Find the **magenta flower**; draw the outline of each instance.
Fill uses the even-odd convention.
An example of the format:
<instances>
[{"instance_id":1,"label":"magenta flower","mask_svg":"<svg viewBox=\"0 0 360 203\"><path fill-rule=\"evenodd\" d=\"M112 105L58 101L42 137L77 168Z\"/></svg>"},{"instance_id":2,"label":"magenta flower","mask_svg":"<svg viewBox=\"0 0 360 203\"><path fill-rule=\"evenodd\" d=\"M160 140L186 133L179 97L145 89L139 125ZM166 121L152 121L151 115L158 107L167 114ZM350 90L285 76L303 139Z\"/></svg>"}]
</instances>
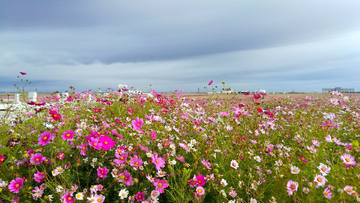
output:
<instances>
[{"instance_id":1,"label":"magenta flower","mask_svg":"<svg viewBox=\"0 0 360 203\"><path fill-rule=\"evenodd\" d=\"M102 145L103 150L105 150L105 151L110 149L111 148L115 146L115 142L113 141L111 137L105 136L101 136L99 139L99 141Z\"/></svg>"},{"instance_id":2,"label":"magenta flower","mask_svg":"<svg viewBox=\"0 0 360 203\"><path fill-rule=\"evenodd\" d=\"M108 175L106 174L110 171L105 167L101 168L100 167L97 169L98 175L97 173L98 177L105 179L105 177Z\"/></svg>"},{"instance_id":3,"label":"magenta flower","mask_svg":"<svg viewBox=\"0 0 360 203\"><path fill-rule=\"evenodd\" d=\"M158 180L158 179L152 184L156 187L155 190L156 190L161 194L166 192L163 190L169 186L167 181L165 180Z\"/></svg>"},{"instance_id":4,"label":"magenta flower","mask_svg":"<svg viewBox=\"0 0 360 203\"><path fill-rule=\"evenodd\" d=\"M143 192L138 192L136 195L136 200L140 202L140 201L144 200L144 196L145 196Z\"/></svg>"},{"instance_id":5,"label":"magenta flower","mask_svg":"<svg viewBox=\"0 0 360 203\"><path fill-rule=\"evenodd\" d=\"M155 153L151 156L152 160L152 163L154 163L156 167L156 168L159 172L160 168L164 168L165 166L165 161L162 157L158 157L158 155L159 154Z\"/></svg>"},{"instance_id":6,"label":"magenta flower","mask_svg":"<svg viewBox=\"0 0 360 203\"><path fill-rule=\"evenodd\" d=\"M199 174L199 175L195 177L197 186L202 186L206 184L206 180L204 176L201 174Z\"/></svg>"},{"instance_id":7,"label":"magenta flower","mask_svg":"<svg viewBox=\"0 0 360 203\"><path fill-rule=\"evenodd\" d=\"M142 157L137 157L137 155L136 155L130 159L130 164L129 164L130 166L139 167L143 164L143 162L141 158Z\"/></svg>"},{"instance_id":8,"label":"magenta flower","mask_svg":"<svg viewBox=\"0 0 360 203\"><path fill-rule=\"evenodd\" d=\"M289 195L293 195L293 192L296 191L297 191L298 187L298 183L291 180L288 180L286 187L287 191Z\"/></svg>"},{"instance_id":9,"label":"magenta flower","mask_svg":"<svg viewBox=\"0 0 360 203\"><path fill-rule=\"evenodd\" d=\"M21 75L26 75L26 73L24 72L20 72Z\"/></svg>"},{"instance_id":10,"label":"magenta flower","mask_svg":"<svg viewBox=\"0 0 360 203\"><path fill-rule=\"evenodd\" d=\"M156 139L156 133L157 132L153 131L150 133L151 137L151 138Z\"/></svg>"},{"instance_id":11,"label":"magenta flower","mask_svg":"<svg viewBox=\"0 0 360 203\"><path fill-rule=\"evenodd\" d=\"M213 82L213 80L211 80L208 85L211 85Z\"/></svg>"},{"instance_id":12,"label":"magenta flower","mask_svg":"<svg viewBox=\"0 0 360 203\"><path fill-rule=\"evenodd\" d=\"M344 153L341 157L340 157L344 164L347 165L356 165L355 157L354 157L349 154Z\"/></svg>"},{"instance_id":13,"label":"magenta flower","mask_svg":"<svg viewBox=\"0 0 360 203\"><path fill-rule=\"evenodd\" d=\"M6 155L0 155L0 164L1 164L5 161L6 157Z\"/></svg>"},{"instance_id":14,"label":"magenta flower","mask_svg":"<svg viewBox=\"0 0 360 203\"><path fill-rule=\"evenodd\" d=\"M49 132L45 132L40 135L42 137L38 138L38 145L40 145L45 146L55 138L55 134L54 136L53 134Z\"/></svg>"},{"instance_id":15,"label":"magenta flower","mask_svg":"<svg viewBox=\"0 0 360 203\"><path fill-rule=\"evenodd\" d=\"M307 158L306 160L303 156L299 156L299 159L305 163L307 163Z\"/></svg>"},{"instance_id":16,"label":"magenta flower","mask_svg":"<svg viewBox=\"0 0 360 203\"><path fill-rule=\"evenodd\" d=\"M66 130L68 131L64 132L62 136L60 136L64 139L62 140L68 140L73 139L74 133L72 130Z\"/></svg>"},{"instance_id":17,"label":"magenta flower","mask_svg":"<svg viewBox=\"0 0 360 203\"><path fill-rule=\"evenodd\" d=\"M61 200L62 198L63 202L68 203L73 203L75 200L74 196L73 198L72 195L69 193L64 194L62 197L61 195Z\"/></svg>"},{"instance_id":18,"label":"magenta flower","mask_svg":"<svg viewBox=\"0 0 360 203\"><path fill-rule=\"evenodd\" d=\"M143 123L143 119L139 119L137 116L136 120L132 120L132 125L133 127L136 131L141 130L142 125Z\"/></svg>"},{"instance_id":19,"label":"magenta flower","mask_svg":"<svg viewBox=\"0 0 360 203\"><path fill-rule=\"evenodd\" d=\"M30 161L32 164L36 164L37 165L42 163L43 161L43 155L42 157L41 153L36 153L38 154L34 154L30 159Z\"/></svg>"},{"instance_id":20,"label":"magenta flower","mask_svg":"<svg viewBox=\"0 0 360 203\"><path fill-rule=\"evenodd\" d=\"M11 191L9 192L18 193L19 191L23 186L23 182L25 181L21 178L17 178L13 180L12 180L9 185L8 188Z\"/></svg>"}]
</instances>

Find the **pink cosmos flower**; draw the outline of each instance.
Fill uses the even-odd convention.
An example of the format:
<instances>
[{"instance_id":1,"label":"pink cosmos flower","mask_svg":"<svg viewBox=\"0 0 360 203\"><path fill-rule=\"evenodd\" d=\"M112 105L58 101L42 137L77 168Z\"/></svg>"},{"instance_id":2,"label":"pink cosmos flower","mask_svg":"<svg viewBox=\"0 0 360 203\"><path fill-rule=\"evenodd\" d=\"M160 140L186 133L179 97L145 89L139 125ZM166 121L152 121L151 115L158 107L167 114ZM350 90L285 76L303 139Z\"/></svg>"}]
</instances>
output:
<instances>
[{"instance_id":1,"label":"pink cosmos flower","mask_svg":"<svg viewBox=\"0 0 360 203\"><path fill-rule=\"evenodd\" d=\"M196 189L196 193L200 195L200 196L204 194L205 194L205 190L202 186L198 186Z\"/></svg>"},{"instance_id":2,"label":"pink cosmos flower","mask_svg":"<svg viewBox=\"0 0 360 203\"><path fill-rule=\"evenodd\" d=\"M15 197L17 198L12 199L11 203L18 203L20 199L20 197ZM0 199L0 201L1 201L1 200Z\"/></svg>"},{"instance_id":3,"label":"pink cosmos flower","mask_svg":"<svg viewBox=\"0 0 360 203\"><path fill-rule=\"evenodd\" d=\"M136 131L141 130L142 125L143 123L143 119L139 119L137 116L136 120L132 120L132 125L133 127Z\"/></svg>"},{"instance_id":4,"label":"pink cosmos flower","mask_svg":"<svg viewBox=\"0 0 360 203\"><path fill-rule=\"evenodd\" d=\"M184 162L184 157L180 155L179 154L176 158L181 162Z\"/></svg>"},{"instance_id":5,"label":"pink cosmos flower","mask_svg":"<svg viewBox=\"0 0 360 203\"><path fill-rule=\"evenodd\" d=\"M117 164L122 164L126 162L127 161L128 153L126 152L122 152L124 153L115 153L115 157L118 159L114 159L113 162Z\"/></svg>"},{"instance_id":6,"label":"pink cosmos flower","mask_svg":"<svg viewBox=\"0 0 360 203\"><path fill-rule=\"evenodd\" d=\"M137 193L135 199L136 197L136 200L140 202L140 201L144 200L144 196L145 196L143 192L139 192Z\"/></svg>"},{"instance_id":7,"label":"pink cosmos flower","mask_svg":"<svg viewBox=\"0 0 360 203\"><path fill-rule=\"evenodd\" d=\"M152 139L156 139L156 132L154 131L153 130L150 134Z\"/></svg>"},{"instance_id":8,"label":"pink cosmos flower","mask_svg":"<svg viewBox=\"0 0 360 203\"><path fill-rule=\"evenodd\" d=\"M317 186L316 187L322 186L323 187L324 187L327 181L327 180L324 176L320 175L316 175L314 179L314 182L317 182Z\"/></svg>"},{"instance_id":9,"label":"pink cosmos flower","mask_svg":"<svg viewBox=\"0 0 360 203\"><path fill-rule=\"evenodd\" d=\"M213 80L211 80L208 85L211 85L213 82Z\"/></svg>"},{"instance_id":10,"label":"pink cosmos flower","mask_svg":"<svg viewBox=\"0 0 360 203\"><path fill-rule=\"evenodd\" d=\"M307 163L307 159L304 158L304 156L299 156L299 159L305 163Z\"/></svg>"},{"instance_id":11,"label":"pink cosmos flower","mask_svg":"<svg viewBox=\"0 0 360 203\"><path fill-rule=\"evenodd\" d=\"M104 178L108 175L106 174L110 171L105 167L101 168L100 167L97 169L98 175L97 173L98 177L99 177L103 179L106 179Z\"/></svg>"},{"instance_id":12,"label":"pink cosmos flower","mask_svg":"<svg viewBox=\"0 0 360 203\"><path fill-rule=\"evenodd\" d=\"M162 157L158 157L158 155L159 154L155 153L151 156L152 160L152 163L154 163L156 167L157 170L160 170L160 168L164 168L165 166L165 161Z\"/></svg>"},{"instance_id":13,"label":"pink cosmos flower","mask_svg":"<svg viewBox=\"0 0 360 203\"><path fill-rule=\"evenodd\" d=\"M156 190L161 194L166 192L163 190L169 186L167 180L158 180L158 179L152 184L156 187L155 190Z\"/></svg>"},{"instance_id":14,"label":"pink cosmos flower","mask_svg":"<svg viewBox=\"0 0 360 203\"><path fill-rule=\"evenodd\" d=\"M350 195L353 193L353 187L348 185L346 186L345 186L343 190L346 192Z\"/></svg>"},{"instance_id":15,"label":"pink cosmos flower","mask_svg":"<svg viewBox=\"0 0 360 203\"><path fill-rule=\"evenodd\" d=\"M60 136L64 139L62 140L69 140L73 139L74 133L72 130L66 130L68 131L64 132L62 136Z\"/></svg>"},{"instance_id":16,"label":"pink cosmos flower","mask_svg":"<svg viewBox=\"0 0 360 203\"><path fill-rule=\"evenodd\" d=\"M229 195L233 198L235 198L237 194L235 190L231 190L229 193Z\"/></svg>"},{"instance_id":17,"label":"pink cosmos flower","mask_svg":"<svg viewBox=\"0 0 360 203\"><path fill-rule=\"evenodd\" d=\"M30 161L32 164L36 164L37 165L42 163L43 161L43 155L42 157L41 153L36 153L38 154L34 154L30 159Z\"/></svg>"},{"instance_id":18,"label":"pink cosmos flower","mask_svg":"<svg viewBox=\"0 0 360 203\"><path fill-rule=\"evenodd\" d=\"M54 136L51 132L45 132L40 135L42 137L38 138L38 145L40 145L45 146L55 138L55 134Z\"/></svg>"},{"instance_id":19,"label":"pink cosmos flower","mask_svg":"<svg viewBox=\"0 0 360 203\"><path fill-rule=\"evenodd\" d=\"M356 165L355 157L354 157L349 154L344 153L341 157L340 157L344 164L347 165Z\"/></svg>"},{"instance_id":20,"label":"pink cosmos flower","mask_svg":"<svg viewBox=\"0 0 360 203\"><path fill-rule=\"evenodd\" d=\"M82 143L80 144L82 145L79 145L75 148L80 149L81 149L80 154L80 155L85 156L86 156L86 144Z\"/></svg>"},{"instance_id":21,"label":"pink cosmos flower","mask_svg":"<svg viewBox=\"0 0 360 203\"><path fill-rule=\"evenodd\" d=\"M123 170L125 171L119 175L119 182L124 182L126 186L134 185L133 184L133 183L131 175L127 170Z\"/></svg>"},{"instance_id":22,"label":"pink cosmos flower","mask_svg":"<svg viewBox=\"0 0 360 203\"><path fill-rule=\"evenodd\" d=\"M12 180L9 185L8 188L11 191L9 192L18 193L19 191L23 186L23 182L25 181L21 178L17 178L13 180Z\"/></svg>"},{"instance_id":23,"label":"pink cosmos flower","mask_svg":"<svg viewBox=\"0 0 360 203\"><path fill-rule=\"evenodd\" d=\"M103 150L105 150L105 151L110 149L111 148L115 146L115 142L113 141L111 137L105 136L101 136L99 139L99 141L102 145Z\"/></svg>"},{"instance_id":24,"label":"pink cosmos flower","mask_svg":"<svg viewBox=\"0 0 360 203\"><path fill-rule=\"evenodd\" d=\"M211 170L211 163L207 160L202 159L201 162L208 170Z\"/></svg>"},{"instance_id":25,"label":"pink cosmos flower","mask_svg":"<svg viewBox=\"0 0 360 203\"><path fill-rule=\"evenodd\" d=\"M73 203L75 200L74 196L73 198L72 195L69 193L64 194L62 197L61 195L61 200L62 198L63 202L68 203Z\"/></svg>"},{"instance_id":26,"label":"pink cosmos flower","mask_svg":"<svg viewBox=\"0 0 360 203\"><path fill-rule=\"evenodd\" d=\"M102 149L102 143L100 143L98 139L93 137L91 137L89 143L89 145L98 150Z\"/></svg>"},{"instance_id":27,"label":"pink cosmos flower","mask_svg":"<svg viewBox=\"0 0 360 203\"><path fill-rule=\"evenodd\" d=\"M45 174L46 173L37 171L37 173L34 173L34 180L39 183L43 183L45 178Z\"/></svg>"},{"instance_id":28,"label":"pink cosmos flower","mask_svg":"<svg viewBox=\"0 0 360 203\"><path fill-rule=\"evenodd\" d=\"M288 180L286 187L287 191L289 195L293 195L293 192L296 191L297 191L298 187L298 183L291 180Z\"/></svg>"},{"instance_id":29,"label":"pink cosmos flower","mask_svg":"<svg viewBox=\"0 0 360 203\"><path fill-rule=\"evenodd\" d=\"M333 197L333 194L331 190L328 188L326 188L323 193L325 197L325 198L330 199L334 198Z\"/></svg>"},{"instance_id":30,"label":"pink cosmos flower","mask_svg":"<svg viewBox=\"0 0 360 203\"><path fill-rule=\"evenodd\" d=\"M26 73L24 72L20 72L21 75L26 75Z\"/></svg>"},{"instance_id":31,"label":"pink cosmos flower","mask_svg":"<svg viewBox=\"0 0 360 203\"><path fill-rule=\"evenodd\" d=\"M221 115L225 117L229 117L230 116L227 112L223 111L221 111L220 114Z\"/></svg>"},{"instance_id":32,"label":"pink cosmos flower","mask_svg":"<svg viewBox=\"0 0 360 203\"><path fill-rule=\"evenodd\" d=\"M136 167L140 167L143 163L143 162L141 158L142 157L137 157L137 155L136 155L130 159L130 163L129 165L138 168Z\"/></svg>"},{"instance_id":33,"label":"pink cosmos flower","mask_svg":"<svg viewBox=\"0 0 360 203\"><path fill-rule=\"evenodd\" d=\"M57 155L57 158L61 160L64 158L65 158L64 153L59 152L59 155Z\"/></svg>"}]
</instances>

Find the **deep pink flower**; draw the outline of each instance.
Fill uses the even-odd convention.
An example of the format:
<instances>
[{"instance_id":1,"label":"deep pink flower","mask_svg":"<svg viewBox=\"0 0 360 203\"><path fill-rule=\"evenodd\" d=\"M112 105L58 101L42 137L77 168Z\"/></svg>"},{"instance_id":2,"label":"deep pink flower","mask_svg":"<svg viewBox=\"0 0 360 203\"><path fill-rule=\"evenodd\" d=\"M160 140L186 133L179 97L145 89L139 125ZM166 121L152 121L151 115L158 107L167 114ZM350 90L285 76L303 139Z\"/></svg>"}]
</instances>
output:
<instances>
[{"instance_id":1,"label":"deep pink flower","mask_svg":"<svg viewBox=\"0 0 360 203\"><path fill-rule=\"evenodd\" d=\"M0 164L1 164L5 161L6 157L6 155L0 155Z\"/></svg>"},{"instance_id":2,"label":"deep pink flower","mask_svg":"<svg viewBox=\"0 0 360 203\"><path fill-rule=\"evenodd\" d=\"M69 193L64 194L62 197L61 195L61 199L63 199L65 203L73 203L75 200L74 196L73 198L72 195Z\"/></svg>"},{"instance_id":3,"label":"deep pink flower","mask_svg":"<svg viewBox=\"0 0 360 203\"><path fill-rule=\"evenodd\" d=\"M72 130L66 130L68 131L64 132L62 136L60 136L64 139L62 140L68 140L73 139L74 133Z\"/></svg>"},{"instance_id":4,"label":"deep pink flower","mask_svg":"<svg viewBox=\"0 0 360 203\"><path fill-rule=\"evenodd\" d=\"M20 72L21 75L26 75L26 73L24 72Z\"/></svg>"},{"instance_id":5,"label":"deep pink flower","mask_svg":"<svg viewBox=\"0 0 360 203\"><path fill-rule=\"evenodd\" d=\"M202 186L206 184L206 180L204 176L201 174L199 174L199 175L195 177L197 186Z\"/></svg>"},{"instance_id":6,"label":"deep pink flower","mask_svg":"<svg viewBox=\"0 0 360 203\"><path fill-rule=\"evenodd\" d=\"M136 167L136 168L141 166L143 163L142 159L140 158L142 157L137 157L137 155L136 155L130 159L130 164L128 165L132 166Z\"/></svg>"},{"instance_id":7,"label":"deep pink flower","mask_svg":"<svg viewBox=\"0 0 360 203\"><path fill-rule=\"evenodd\" d=\"M10 191L11 192L16 193L20 192L19 191L23 186L23 182L25 181L21 178L17 178L13 180L12 180L9 185L8 187Z\"/></svg>"},{"instance_id":8,"label":"deep pink flower","mask_svg":"<svg viewBox=\"0 0 360 203\"><path fill-rule=\"evenodd\" d=\"M40 135L42 137L38 138L38 145L46 146L49 142L53 141L54 137L55 139L55 134L54 136L51 132L45 132Z\"/></svg>"},{"instance_id":9,"label":"deep pink flower","mask_svg":"<svg viewBox=\"0 0 360 203\"><path fill-rule=\"evenodd\" d=\"M105 136L101 136L99 139L99 141L102 145L103 150L105 150L105 151L110 149L111 148L115 146L115 142L113 141L111 137Z\"/></svg>"},{"instance_id":10,"label":"deep pink flower","mask_svg":"<svg viewBox=\"0 0 360 203\"><path fill-rule=\"evenodd\" d=\"M132 125L133 127L136 131L141 130L142 125L143 123L143 119L139 119L137 116L136 120L132 120Z\"/></svg>"},{"instance_id":11,"label":"deep pink flower","mask_svg":"<svg viewBox=\"0 0 360 203\"><path fill-rule=\"evenodd\" d=\"M307 163L307 158L306 160L303 156L299 156L299 159L305 163Z\"/></svg>"},{"instance_id":12,"label":"deep pink flower","mask_svg":"<svg viewBox=\"0 0 360 203\"><path fill-rule=\"evenodd\" d=\"M34 154L30 159L30 161L32 164L36 164L37 165L42 163L43 161L43 155L42 157L41 153L36 153L38 154Z\"/></svg>"},{"instance_id":13,"label":"deep pink flower","mask_svg":"<svg viewBox=\"0 0 360 203\"><path fill-rule=\"evenodd\" d=\"M85 143L81 143L81 145L79 145L75 148L81 149L80 155L85 156L86 156L86 149L87 151L86 144Z\"/></svg>"},{"instance_id":14,"label":"deep pink flower","mask_svg":"<svg viewBox=\"0 0 360 203\"><path fill-rule=\"evenodd\" d=\"M136 200L140 202L140 201L144 200L144 196L145 196L143 192L138 192L136 195Z\"/></svg>"},{"instance_id":15,"label":"deep pink flower","mask_svg":"<svg viewBox=\"0 0 360 203\"><path fill-rule=\"evenodd\" d=\"M166 192L163 190L169 186L167 181L165 180L158 180L158 179L152 184L156 187L155 190L156 190L161 194Z\"/></svg>"},{"instance_id":16,"label":"deep pink flower","mask_svg":"<svg viewBox=\"0 0 360 203\"><path fill-rule=\"evenodd\" d=\"M151 156L152 160L152 163L154 163L156 167L156 168L159 172L160 168L164 168L165 166L165 161L162 157L158 157L158 155L159 154L155 153Z\"/></svg>"},{"instance_id":17,"label":"deep pink flower","mask_svg":"<svg viewBox=\"0 0 360 203\"><path fill-rule=\"evenodd\" d=\"M213 80L211 80L208 85L211 85L213 82Z\"/></svg>"},{"instance_id":18,"label":"deep pink flower","mask_svg":"<svg viewBox=\"0 0 360 203\"><path fill-rule=\"evenodd\" d=\"M151 137L151 138L156 139L156 133L157 132L153 131L150 133Z\"/></svg>"},{"instance_id":19,"label":"deep pink flower","mask_svg":"<svg viewBox=\"0 0 360 203\"><path fill-rule=\"evenodd\" d=\"M97 173L98 177L99 177L104 179L107 175L107 174L109 171L106 167L100 168L100 166L97 170L98 174Z\"/></svg>"}]
</instances>

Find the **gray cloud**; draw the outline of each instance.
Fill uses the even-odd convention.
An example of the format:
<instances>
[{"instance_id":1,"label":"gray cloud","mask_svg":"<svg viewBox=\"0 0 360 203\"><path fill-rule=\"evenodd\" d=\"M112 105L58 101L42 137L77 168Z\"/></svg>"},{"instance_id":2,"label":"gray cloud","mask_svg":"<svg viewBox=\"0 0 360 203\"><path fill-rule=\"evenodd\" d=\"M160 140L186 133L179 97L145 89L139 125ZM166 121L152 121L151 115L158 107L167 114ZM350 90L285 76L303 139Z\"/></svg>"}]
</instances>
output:
<instances>
[{"instance_id":1,"label":"gray cloud","mask_svg":"<svg viewBox=\"0 0 360 203\"><path fill-rule=\"evenodd\" d=\"M200 2L186 1L157 1L157 3L146 1L134 1L130 2L118 1L107 2L103 1L10 1L0 0L0 66L1 72L0 91L8 91L9 85L20 71L27 71L37 89L47 91L66 88L75 84L82 90L91 88L115 86L119 83L125 83L143 89L150 84L160 91L168 91L182 87L190 91L207 85L210 80L214 80L220 87L223 80L236 89L247 89L266 88L273 92L292 85L304 91L321 90L321 87L341 86L354 87L357 79L355 73L359 73L357 65L360 61L360 42L357 38L360 34L360 2L354 0L345 2L329 1L325 4L321 1L308 1L296 2L280 1L275 2L252 1L245 2L215 1Z\"/></svg>"}]
</instances>

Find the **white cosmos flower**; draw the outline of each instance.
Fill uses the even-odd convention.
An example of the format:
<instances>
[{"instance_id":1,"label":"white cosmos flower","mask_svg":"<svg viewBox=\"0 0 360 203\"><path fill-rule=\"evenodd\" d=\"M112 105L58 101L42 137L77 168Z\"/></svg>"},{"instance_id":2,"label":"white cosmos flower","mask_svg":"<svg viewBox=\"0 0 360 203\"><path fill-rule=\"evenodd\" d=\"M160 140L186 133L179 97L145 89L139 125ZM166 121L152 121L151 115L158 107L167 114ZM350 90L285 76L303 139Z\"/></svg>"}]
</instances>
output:
<instances>
[{"instance_id":1,"label":"white cosmos flower","mask_svg":"<svg viewBox=\"0 0 360 203\"><path fill-rule=\"evenodd\" d=\"M128 197L129 191L126 189L122 189L122 191L121 189L119 193L120 199L124 199Z\"/></svg>"},{"instance_id":2,"label":"white cosmos flower","mask_svg":"<svg viewBox=\"0 0 360 203\"><path fill-rule=\"evenodd\" d=\"M232 160L230 164L231 167L235 169L237 169L239 166L236 160Z\"/></svg>"}]
</instances>

